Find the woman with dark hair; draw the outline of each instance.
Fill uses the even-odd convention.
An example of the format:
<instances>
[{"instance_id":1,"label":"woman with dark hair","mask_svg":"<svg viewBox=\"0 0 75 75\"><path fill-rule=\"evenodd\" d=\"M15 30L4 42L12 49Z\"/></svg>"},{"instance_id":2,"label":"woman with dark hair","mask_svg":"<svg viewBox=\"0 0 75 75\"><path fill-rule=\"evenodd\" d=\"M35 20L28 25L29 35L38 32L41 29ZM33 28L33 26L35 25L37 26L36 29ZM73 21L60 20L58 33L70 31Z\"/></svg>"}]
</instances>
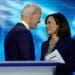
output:
<instances>
[{"instance_id":1,"label":"woman with dark hair","mask_svg":"<svg viewBox=\"0 0 75 75\"><path fill-rule=\"evenodd\" d=\"M68 22L66 18L63 14L59 13L55 13L55 14L48 15L46 18L45 22L47 30L49 37L49 39L42 44L42 48L41 55L42 55L41 60L45 60L48 61L50 60L46 59L46 56L51 53L57 49L57 51L58 51L65 62L63 63L61 63L57 61L56 64L56 71L55 75L72 75L72 71L73 73L75 70L75 40L71 38L71 34Z\"/></svg>"}]
</instances>

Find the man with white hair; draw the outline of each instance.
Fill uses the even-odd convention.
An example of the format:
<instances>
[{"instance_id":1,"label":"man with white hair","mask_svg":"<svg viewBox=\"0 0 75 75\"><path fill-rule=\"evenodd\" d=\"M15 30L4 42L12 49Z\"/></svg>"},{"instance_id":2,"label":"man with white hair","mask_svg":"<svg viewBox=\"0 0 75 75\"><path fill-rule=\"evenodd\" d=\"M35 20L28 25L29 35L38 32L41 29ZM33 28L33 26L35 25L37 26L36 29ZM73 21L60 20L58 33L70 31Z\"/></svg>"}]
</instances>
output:
<instances>
[{"instance_id":1,"label":"man with white hair","mask_svg":"<svg viewBox=\"0 0 75 75\"><path fill-rule=\"evenodd\" d=\"M24 60L35 60L35 53L33 40L32 35L30 31L30 29L34 29L36 26L40 21L41 11L40 7L36 6L38 5L31 4L27 4L24 8L22 12L21 19L22 20L18 23L17 24L8 34L5 39L5 45L4 43L5 47L5 60L9 61L14 60L19 60L17 61Z\"/></svg>"}]
</instances>

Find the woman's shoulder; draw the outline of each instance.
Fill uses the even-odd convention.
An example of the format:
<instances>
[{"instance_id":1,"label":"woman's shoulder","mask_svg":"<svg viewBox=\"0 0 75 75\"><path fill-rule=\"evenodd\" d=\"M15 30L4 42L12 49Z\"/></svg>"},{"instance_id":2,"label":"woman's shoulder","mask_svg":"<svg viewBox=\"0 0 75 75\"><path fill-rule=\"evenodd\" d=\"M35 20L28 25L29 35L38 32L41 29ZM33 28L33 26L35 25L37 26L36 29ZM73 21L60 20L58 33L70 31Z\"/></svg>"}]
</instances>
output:
<instances>
[{"instance_id":1,"label":"woman's shoulder","mask_svg":"<svg viewBox=\"0 0 75 75\"><path fill-rule=\"evenodd\" d=\"M68 44L73 45L74 44L75 46L75 39L71 37L66 37L62 39L64 43L65 41L65 44L67 44L70 45Z\"/></svg>"},{"instance_id":2,"label":"woman's shoulder","mask_svg":"<svg viewBox=\"0 0 75 75\"><path fill-rule=\"evenodd\" d=\"M73 37L69 37L65 39L70 42L75 43L75 39Z\"/></svg>"},{"instance_id":3,"label":"woman's shoulder","mask_svg":"<svg viewBox=\"0 0 75 75\"><path fill-rule=\"evenodd\" d=\"M48 40L45 41L41 44L45 46L46 45L48 45Z\"/></svg>"},{"instance_id":4,"label":"woman's shoulder","mask_svg":"<svg viewBox=\"0 0 75 75\"><path fill-rule=\"evenodd\" d=\"M43 45L49 45L49 40L52 38L50 37L49 36L47 40L43 42Z\"/></svg>"}]
</instances>

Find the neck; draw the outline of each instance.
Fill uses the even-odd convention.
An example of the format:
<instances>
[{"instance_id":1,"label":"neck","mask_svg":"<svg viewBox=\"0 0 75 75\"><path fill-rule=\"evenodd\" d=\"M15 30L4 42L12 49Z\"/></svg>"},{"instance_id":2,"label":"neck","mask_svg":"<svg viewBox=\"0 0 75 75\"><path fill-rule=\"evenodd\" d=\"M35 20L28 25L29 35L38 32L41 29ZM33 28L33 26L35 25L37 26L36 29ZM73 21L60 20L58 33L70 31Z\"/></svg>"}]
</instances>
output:
<instances>
[{"instance_id":1,"label":"neck","mask_svg":"<svg viewBox=\"0 0 75 75\"><path fill-rule=\"evenodd\" d=\"M30 23L29 18L25 17L22 17L22 20L26 22L28 25L30 29Z\"/></svg>"},{"instance_id":2,"label":"neck","mask_svg":"<svg viewBox=\"0 0 75 75\"><path fill-rule=\"evenodd\" d=\"M52 35L51 37L50 44L55 44L59 39L59 37L55 35Z\"/></svg>"}]
</instances>

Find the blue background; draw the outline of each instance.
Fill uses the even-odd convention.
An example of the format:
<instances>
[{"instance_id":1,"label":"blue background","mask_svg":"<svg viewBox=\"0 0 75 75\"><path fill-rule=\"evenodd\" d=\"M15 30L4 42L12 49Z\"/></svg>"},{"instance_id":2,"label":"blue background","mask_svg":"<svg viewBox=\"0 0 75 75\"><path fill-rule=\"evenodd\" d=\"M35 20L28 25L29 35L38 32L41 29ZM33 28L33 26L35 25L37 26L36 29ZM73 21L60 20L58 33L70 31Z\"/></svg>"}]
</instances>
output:
<instances>
[{"instance_id":1,"label":"blue background","mask_svg":"<svg viewBox=\"0 0 75 75\"><path fill-rule=\"evenodd\" d=\"M36 60L40 60L41 52L41 46L44 41L47 40L48 37L47 32L46 30L44 20L45 22L45 18L48 14L57 13L55 12L60 12L64 14L67 18L69 22L72 35L73 38L75 38L75 1L73 0L0 0L0 61L4 61L5 60L4 51L4 41L5 37L12 27L14 27L17 22L21 20L20 19L21 12L24 6L28 3L34 3L40 6L42 10L41 21L40 25L39 23L38 26L37 25L36 29L32 30L31 31L33 35L35 46Z\"/></svg>"},{"instance_id":2,"label":"blue background","mask_svg":"<svg viewBox=\"0 0 75 75\"><path fill-rule=\"evenodd\" d=\"M14 27L17 22L20 21L21 12L24 6L28 3L34 3L40 6L42 10L41 21L40 25L39 23L38 26L37 25L36 29L32 30L31 31L33 35L35 46L36 60L40 60L41 52L41 46L44 41L47 40L48 37L47 32L45 28L45 22L44 24L45 18L48 14L57 13L55 12L60 12L64 14L67 18L69 22L72 35L73 38L75 38L75 1L73 0L0 0L0 61L4 61L5 60L4 51L4 40L6 35L10 30L13 26Z\"/></svg>"}]
</instances>

